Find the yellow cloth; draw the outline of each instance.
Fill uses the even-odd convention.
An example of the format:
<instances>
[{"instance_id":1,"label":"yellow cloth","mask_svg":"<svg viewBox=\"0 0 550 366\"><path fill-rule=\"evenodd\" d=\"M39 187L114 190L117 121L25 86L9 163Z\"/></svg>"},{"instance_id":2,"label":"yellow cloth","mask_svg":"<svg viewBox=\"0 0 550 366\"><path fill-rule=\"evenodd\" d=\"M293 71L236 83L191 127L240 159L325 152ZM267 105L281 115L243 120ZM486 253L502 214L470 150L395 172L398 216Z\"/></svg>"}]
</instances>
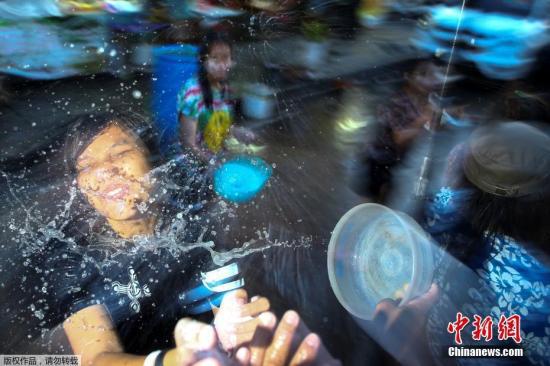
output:
<instances>
[{"instance_id":1,"label":"yellow cloth","mask_svg":"<svg viewBox=\"0 0 550 366\"><path fill-rule=\"evenodd\" d=\"M219 152L223 146L225 140L229 133L230 128L232 123L231 117L228 111L220 110L212 113L207 123L203 132L203 136L204 142L211 151L215 153Z\"/></svg>"}]
</instances>

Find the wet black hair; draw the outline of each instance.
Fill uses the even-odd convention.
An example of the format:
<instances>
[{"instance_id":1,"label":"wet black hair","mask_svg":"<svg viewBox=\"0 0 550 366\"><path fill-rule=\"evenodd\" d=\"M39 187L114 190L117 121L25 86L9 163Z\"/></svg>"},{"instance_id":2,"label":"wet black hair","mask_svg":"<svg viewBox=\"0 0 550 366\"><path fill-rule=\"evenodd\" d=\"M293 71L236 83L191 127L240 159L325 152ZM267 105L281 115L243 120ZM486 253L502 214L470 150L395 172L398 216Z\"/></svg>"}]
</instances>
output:
<instances>
[{"instance_id":1,"label":"wet black hair","mask_svg":"<svg viewBox=\"0 0 550 366\"><path fill-rule=\"evenodd\" d=\"M228 38L223 32L209 31L205 36L199 50L199 60L198 79L200 86L205 106L211 110L213 105L213 97L212 90L205 65L207 57L212 47L216 44L225 44L232 48ZM225 93L224 89L221 93Z\"/></svg>"},{"instance_id":2,"label":"wet black hair","mask_svg":"<svg viewBox=\"0 0 550 366\"><path fill-rule=\"evenodd\" d=\"M467 199L460 208L462 217L468 218L470 228L476 236L481 236L485 233L492 235L506 235L525 244L536 248L550 255L550 186L530 195L518 197L504 197L485 192L480 189L468 180L462 169L457 169L452 172L455 176L452 182L453 188L457 188L468 192ZM466 154L466 149L461 150L457 167L462 167L462 162ZM466 257L475 252L474 248L461 248ZM473 241L471 245L476 245L477 241Z\"/></svg>"},{"instance_id":3,"label":"wet black hair","mask_svg":"<svg viewBox=\"0 0 550 366\"><path fill-rule=\"evenodd\" d=\"M131 114L120 112L108 112L110 113L88 114L78 116L70 125L65 138L64 149L64 160L66 171L71 175L76 173L76 163L78 158L100 132L112 125L116 125L137 135L150 152L150 160L154 161L158 156L158 149L155 142L154 130L152 124L143 117L137 114Z\"/></svg>"}]
</instances>

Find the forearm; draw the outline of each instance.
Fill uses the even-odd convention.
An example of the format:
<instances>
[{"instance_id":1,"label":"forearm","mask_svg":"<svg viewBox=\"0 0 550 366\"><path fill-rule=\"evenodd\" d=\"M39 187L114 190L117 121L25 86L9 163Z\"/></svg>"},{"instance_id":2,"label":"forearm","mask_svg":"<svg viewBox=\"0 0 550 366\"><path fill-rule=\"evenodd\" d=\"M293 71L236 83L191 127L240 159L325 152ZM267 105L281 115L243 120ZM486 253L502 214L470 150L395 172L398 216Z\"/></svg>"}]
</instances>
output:
<instances>
[{"instance_id":1,"label":"forearm","mask_svg":"<svg viewBox=\"0 0 550 366\"><path fill-rule=\"evenodd\" d=\"M196 120L187 119L182 114L180 117L180 137L183 147L187 149L198 159L206 163L211 159L207 151L204 150L197 142L197 124Z\"/></svg>"},{"instance_id":2,"label":"forearm","mask_svg":"<svg viewBox=\"0 0 550 366\"><path fill-rule=\"evenodd\" d=\"M82 366L142 366L147 356L141 356L124 353L124 348L116 332L116 328L112 322L107 309L102 305L93 305L76 312L62 324L74 354L82 356ZM169 366L173 366L177 365L175 357L175 350L170 350L165 355L163 364Z\"/></svg>"}]
</instances>

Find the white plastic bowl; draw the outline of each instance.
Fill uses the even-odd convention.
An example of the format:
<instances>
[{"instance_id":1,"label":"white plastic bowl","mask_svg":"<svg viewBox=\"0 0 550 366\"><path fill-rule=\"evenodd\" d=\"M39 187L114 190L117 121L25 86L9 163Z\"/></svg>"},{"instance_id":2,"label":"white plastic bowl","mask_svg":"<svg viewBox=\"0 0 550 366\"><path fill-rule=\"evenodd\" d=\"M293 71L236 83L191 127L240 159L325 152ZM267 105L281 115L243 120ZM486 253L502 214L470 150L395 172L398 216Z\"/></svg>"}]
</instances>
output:
<instances>
[{"instance_id":1,"label":"white plastic bowl","mask_svg":"<svg viewBox=\"0 0 550 366\"><path fill-rule=\"evenodd\" d=\"M328 249L328 270L330 282L335 295L346 310L356 317L366 320L372 319L377 304L384 299L401 299L400 305L427 291L431 285L433 274L433 257L430 238L418 224L406 214L392 210L379 204L367 203L355 207L346 213L337 224L333 232Z\"/></svg>"}]
</instances>

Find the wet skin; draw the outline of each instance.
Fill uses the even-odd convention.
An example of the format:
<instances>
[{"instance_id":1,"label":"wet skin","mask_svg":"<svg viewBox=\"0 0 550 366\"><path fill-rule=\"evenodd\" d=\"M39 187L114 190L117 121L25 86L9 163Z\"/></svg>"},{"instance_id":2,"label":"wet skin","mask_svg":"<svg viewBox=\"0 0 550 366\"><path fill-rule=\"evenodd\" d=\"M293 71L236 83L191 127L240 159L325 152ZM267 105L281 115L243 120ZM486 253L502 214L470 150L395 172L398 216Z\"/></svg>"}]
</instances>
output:
<instances>
[{"instance_id":1,"label":"wet skin","mask_svg":"<svg viewBox=\"0 0 550 366\"><path fill-rule=\"evenodd\" d=\"M115 124L111 124L96 136L90 144L77 159L77 184L90 203L98 212L109 220L122 221L127 220L138 219L143 216L136 207L139 203L148 201L152 187L148 174L151 168L147 158L149 153L138 137L131 132Z\"/></svg>"}]
</instances>

